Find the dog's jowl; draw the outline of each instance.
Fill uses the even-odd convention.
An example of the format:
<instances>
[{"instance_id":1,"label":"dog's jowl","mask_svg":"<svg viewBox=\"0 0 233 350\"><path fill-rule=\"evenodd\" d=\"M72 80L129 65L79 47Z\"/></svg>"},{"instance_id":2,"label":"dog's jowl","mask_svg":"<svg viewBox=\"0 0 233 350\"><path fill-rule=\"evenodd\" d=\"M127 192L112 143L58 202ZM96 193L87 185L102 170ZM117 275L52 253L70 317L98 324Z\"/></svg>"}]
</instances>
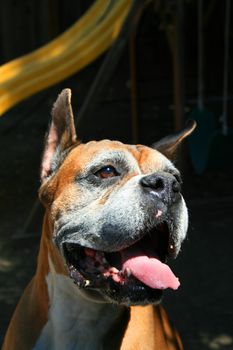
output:
<instances>
[{"instance_id":1,"label":"dog's jowl","mask_svg":"<svg viewBox=\"0 0 233 350\"><path fill-rule=\"evenodd\" d=\"M179 133L165 138L154 144L152 148L140 145L129 145L116 141L105 140L83 144L77 141L71 104L71 92L67 89L62 91L54 105L52 112L52 119L46 140L41 169L41 187L38 194L45 207L45 215L37 268L34 278L26 289L15 311L5 338L3 350L89 350L112 349L132 350L147 349L166 350L183 349L179 337L171 326L163 309L159 304L164 289L169 288L176 290L181 284L167 264L168 259L176 257L186 234L188 223L187 209L181 193L181 175L171 160L180 142L194 130L196 124L192 121Z\"/></svg>"}]
</instances>

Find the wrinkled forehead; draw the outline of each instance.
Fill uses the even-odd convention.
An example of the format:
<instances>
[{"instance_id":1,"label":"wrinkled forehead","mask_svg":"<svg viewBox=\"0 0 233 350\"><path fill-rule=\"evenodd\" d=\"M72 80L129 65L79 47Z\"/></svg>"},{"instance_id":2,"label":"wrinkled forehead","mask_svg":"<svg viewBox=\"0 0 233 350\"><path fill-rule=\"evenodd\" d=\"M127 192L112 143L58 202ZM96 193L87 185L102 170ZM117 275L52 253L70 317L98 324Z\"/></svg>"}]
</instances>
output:
<instances>
[{"instance_id":1,"label":"wrinkled forehead","mask_svg":"<svg viewBox=\"0 0 233 350\"><path fill-rule=\"evenodd\" d=\"M86 144L81 144L72 151L69 157L69 163L76 164L81 171L84 169L99 167L102 165L112 165L117 164L127 170L138 173L148 173L174 167L172 163L163 155L159 152L148 147L140 145L126 145L117 141L103 140L101 141L92 141Z\"/></svg>"}]
</instances>

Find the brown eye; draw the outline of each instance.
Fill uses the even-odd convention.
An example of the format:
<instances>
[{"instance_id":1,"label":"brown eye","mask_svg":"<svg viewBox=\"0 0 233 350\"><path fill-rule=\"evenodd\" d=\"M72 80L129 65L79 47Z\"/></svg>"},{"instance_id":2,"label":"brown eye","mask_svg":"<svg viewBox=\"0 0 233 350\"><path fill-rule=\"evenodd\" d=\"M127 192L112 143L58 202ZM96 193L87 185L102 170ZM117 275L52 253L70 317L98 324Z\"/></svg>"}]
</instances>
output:
<instances>
[{"instance_id":1,"label":"brown eye","mask_svg":"<svg viewBox=\"0 0 233 350\"><path fill-rule=\"evenodd\" d=\"M99 170L95 173L95 175L102 179L111 178L119 175L119 174L113 166L105 166Z\"/></svg>"}]
</instances>

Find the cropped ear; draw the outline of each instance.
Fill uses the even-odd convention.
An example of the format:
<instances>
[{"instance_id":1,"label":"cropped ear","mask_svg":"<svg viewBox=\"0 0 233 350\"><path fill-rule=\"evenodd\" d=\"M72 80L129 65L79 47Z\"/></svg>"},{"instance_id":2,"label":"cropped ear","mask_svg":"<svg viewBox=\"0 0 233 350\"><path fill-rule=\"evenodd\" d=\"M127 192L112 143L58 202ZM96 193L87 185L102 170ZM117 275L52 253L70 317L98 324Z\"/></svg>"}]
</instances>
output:
<instances>
[{"instance_id":1,"label":"cropped ear","mask_svg":"<svg viewBox=\"0 0 233 350\"><path fill-rule=\"evenodd\" d=\"M41 168L41 179L42 181L52 173L53 169L54 159L61 157L64 151L76 143L76 133L75 129L73 113L71 103L71 89L64 89L60 94L57 99L53 106L51 114L52 114L52 118L50 126L46 137L44 153L43 154Z\"/></svg>"},{"instance_id":2,"label":"cropped ear","mask_svg":"<svg viewBox=\"0 0 233 350\"><path fill-rule=\"evenodd\" d=\"M166 156L167 158L172 159L174 158L177 148L182 141L193 132L193 131L196 127L196 121L191 119L186 122L185 128L183 129L179 132L168 136L163 138L159 141L155 143L153 143L151 147L157 150Z\"/></svg>"}]
</instances>

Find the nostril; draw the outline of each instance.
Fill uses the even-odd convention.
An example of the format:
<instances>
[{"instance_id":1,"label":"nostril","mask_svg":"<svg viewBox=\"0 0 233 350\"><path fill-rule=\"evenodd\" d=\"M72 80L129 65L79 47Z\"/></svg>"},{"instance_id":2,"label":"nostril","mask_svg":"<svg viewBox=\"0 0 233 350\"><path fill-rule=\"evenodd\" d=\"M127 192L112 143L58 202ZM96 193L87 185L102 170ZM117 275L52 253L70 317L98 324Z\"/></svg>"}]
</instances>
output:
<instances>
[{"instance_id":1,"label":"nostril","mask_svg":"<svg viewBox=\"0 0 233 350\"><path fill-rule=\"evenodd\" d=\"M149 175L151 176L147 176L143 178L142 178L140 182L143 187L152 189L157 192L163 192L166 186L164 179L162 177L155 175Z\"/></svg>"},{"instance_id":2,"label":"nostril","mask_svg":"<svg viewBox=\"0 0 233 350\"><path fill-rule=\"evenodd\" d=\"M176 180L174 180L172 184L172 188L173 192L178 193L176 192L180 192L181 188L180 183Z\"/></svg>"},{"instance_id":3,"label":"nostril","mask_svg":"<svg viewBox=\"0 0 233 350\"><path fill-rule=\"evenodd\" d=\"M153 187L156 191L160 191L164 190L165 186L164 182L161 178L157 178L155 182Z\"/></svg>"}]
</instances>

